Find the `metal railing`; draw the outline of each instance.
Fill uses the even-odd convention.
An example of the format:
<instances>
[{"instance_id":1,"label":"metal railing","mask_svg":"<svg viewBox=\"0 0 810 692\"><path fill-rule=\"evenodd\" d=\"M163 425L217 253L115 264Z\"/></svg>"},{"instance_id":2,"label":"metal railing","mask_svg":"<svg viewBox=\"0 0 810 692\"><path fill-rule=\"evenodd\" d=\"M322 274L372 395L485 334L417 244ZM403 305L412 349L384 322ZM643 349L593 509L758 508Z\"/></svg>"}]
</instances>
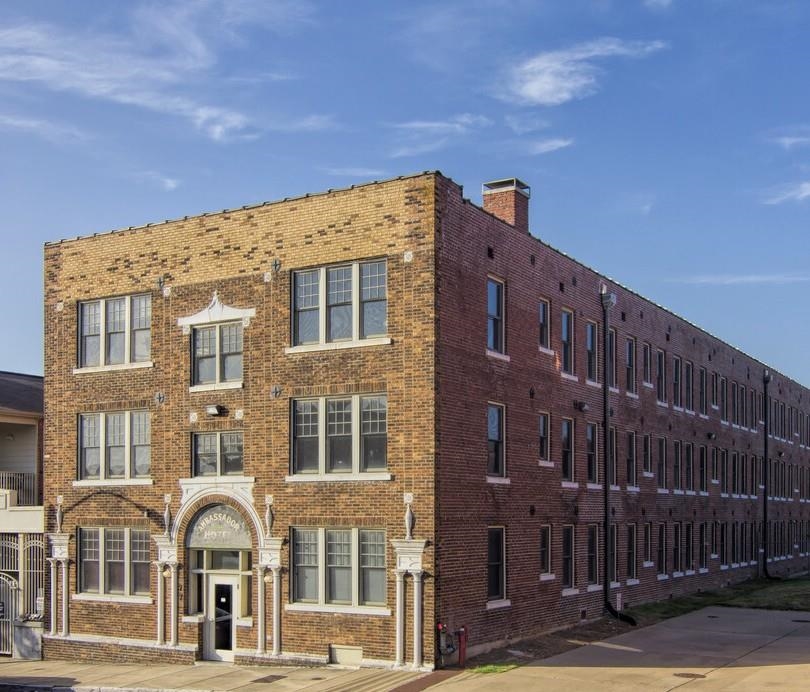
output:
<instances>
[{"instance_id":1,"label":"metal railing","mask_svg":"<svg viewBox=\"0 0 810 692\"><path fill-rule=\"evenodd\" d=\"M22 473L0 472L0 489L17 490L17 506L36 506L40 504L39 500L35 473Z\"/></svg>"}]
</instances>

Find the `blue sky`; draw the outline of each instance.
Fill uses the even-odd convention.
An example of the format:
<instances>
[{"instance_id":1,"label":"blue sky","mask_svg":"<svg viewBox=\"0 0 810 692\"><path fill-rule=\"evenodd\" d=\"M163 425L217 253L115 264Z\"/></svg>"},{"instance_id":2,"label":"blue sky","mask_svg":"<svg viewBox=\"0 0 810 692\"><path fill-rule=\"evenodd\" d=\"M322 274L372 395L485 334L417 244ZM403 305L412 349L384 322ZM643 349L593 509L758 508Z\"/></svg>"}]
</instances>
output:
<instances>
[{"instance_id":1,"label":"blue sky","mask_svg":"<svg viewBox=\"0 0 810 692\"><path fill-rule=\"evenodd\" d=\"M5 0L0 6L0 292L6 332L0 343L0 370L42 372L42 248L43 242L433 169L455 179L478 204L483 181L518 176L532 186L531 225L533 234L810 386L808 291L810 287L810 3L800 1L692 0L497 0L390 3L263 0L148 2Z\"/></svg>"}]
</instances>

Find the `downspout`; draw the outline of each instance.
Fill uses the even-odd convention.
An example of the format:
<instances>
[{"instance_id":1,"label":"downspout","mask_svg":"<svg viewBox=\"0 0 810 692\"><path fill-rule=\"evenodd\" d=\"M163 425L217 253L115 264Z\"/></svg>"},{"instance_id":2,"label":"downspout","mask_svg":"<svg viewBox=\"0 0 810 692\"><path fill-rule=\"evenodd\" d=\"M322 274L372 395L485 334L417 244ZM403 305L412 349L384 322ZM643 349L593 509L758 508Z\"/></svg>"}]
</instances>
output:
<instances>
[{"instance_id":1,"label":"downspout","mask_svg":"<svg viewBox=\"0 0 810 692\"><path fill-rule=\"evenodd\" d=\"M604 508L603 531L603 593L604 609L608 614L617 619L635 626L636 622L632 617L617 611L610 602L609 591L610 587L609 572L610 546L609 542L610 532L610 508L609 495L610 491L609 474L609 442L610 420L608 370L608 343L609 325L608 310L616 304L616 295L612 293L608 294L606 285L602 284L600 295L603 316L602 335L602 366L603 381L602 385L603 399L603 491Z\"/></svg>"}]
</instances>

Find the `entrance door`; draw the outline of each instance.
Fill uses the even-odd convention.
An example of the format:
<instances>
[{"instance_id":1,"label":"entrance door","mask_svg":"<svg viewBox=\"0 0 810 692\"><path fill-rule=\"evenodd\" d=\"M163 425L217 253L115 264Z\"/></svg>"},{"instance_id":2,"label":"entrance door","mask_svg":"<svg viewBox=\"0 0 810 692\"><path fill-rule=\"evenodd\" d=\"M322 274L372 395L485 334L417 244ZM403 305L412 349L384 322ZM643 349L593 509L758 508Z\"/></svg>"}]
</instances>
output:
<instances>
[{"instance_id":1,"label":"entrance door","mask_svg":"<svg viewBox=\"0 0 810 692\"><path fill-rule=\"evenodd\" d=\"M13 628L12 630L15 611L15 607L17 596L17 581L6 575L0 572L0 655L12 655Z\"/></svg>"},{"instance_id":2,"label":"entrance door","mask_svg":"<svg viewBox=\"0 0 810 692\"><path fill-rule=\"evenodd\" d=\"M211 574L209 578L205 634L205 658L210 660L233 661L233 653L236 643L235 615L239 596L239 581L238 577Z\"/></svg>"}]
</instances>

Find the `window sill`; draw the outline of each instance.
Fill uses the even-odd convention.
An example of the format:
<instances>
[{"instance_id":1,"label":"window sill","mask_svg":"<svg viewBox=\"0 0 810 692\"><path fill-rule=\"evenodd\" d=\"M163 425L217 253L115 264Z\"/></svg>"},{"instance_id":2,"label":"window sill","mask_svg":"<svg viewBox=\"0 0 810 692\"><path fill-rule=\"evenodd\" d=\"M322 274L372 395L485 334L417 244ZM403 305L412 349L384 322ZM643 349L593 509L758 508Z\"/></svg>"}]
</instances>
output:
<instances>
[{"instance_id":1,"label":"window sill","mask_svg":"<svg viewBox=\"0 0 810 692\"><path fill-rule=\"evenodd\" d=\"M621 583L619 582L610 582L610 589L614 589L619 588L621 587Z\"/></svg>"},{"instance_id":2,"label":"window sill","mask_svg":"<svg viewBox=\"0 0 810 692\"><path fill-rule=\"evenodd\" d=\"M706 414L701 413L697 415L699 416L698 417L703 420L709 420L709 416Z\"/></svg>"},{"instance_id":3,"label":"window sill","mask_svg":"<svg viewBox=\"0 0 810 692\"><path fill-rule=\"evenodd\" d=\"M614 386L610 386L609 388L609 392L612 393L617 394L620 392L619 388Z\"/></svg>"},{"instance_id":4,"label":"window sill","mask_svg":"<svg viewBox=\"0 0 810 692\"><path fill-rule=\"evenodd\" d=\"M253 628L253 616L247 616L245 617L241 617L235 618L235 623L237 627L248 627Z\"/></svg>"},{"instance_id":5,"label":"window sill","mask_svg":"<svg viewBox=\"0 0 810 692\"><path fill-rule=\"evenodd\" d=\"M659 401L656 402L659 407L665 408L669 408L669 406L668 402L659 400Z\"/></svg>"},{"instance_id":6,"label":"window sill","mask_svg":"<svg viewBox=\"0 0 810 692\"><path fill-rule=\"evenodd\" d=\"M729 494L727 493L721 492L720 495L721 498L728 498L729 496Z\"/></svg>"},{"instance_id":7,"label":"window sill","mask_svg":"<svg viewBox=\"0 0 810 692\"><path fill-rule=\"evenodd\" d=\"M551 573L545 573L540 575L540 581L543 582L554 581L556 578L555 574Z\"/></svg>"},{"instance_id":8,"label":"window sill","mask_svg":"<svg viewBox=\"0 0 810 692\"><path fill-rule=\"evenodd\" d=\"M642 477L647 478L652 478L654 477L654 473L649 471L643 471L642 473Z\"/></svg>"},{"instance_id":9,"label":"window sill","mask_svg":"<svg viewBox=\"0 0 810 692\"><path fill-rule=\"evenodd\" d=\"M549 468L554 468L556 464L552 461L544 460L539 460L539 463L538 461L540 467Z\"/></svg>"},{"instance_id":10,"label":"window sill","mask_svg":"<svg viewBox=\"0 0 810 692\"><path fill-rule=\"evenodd\" d=\"M675 488L677 489L673 489L673 495L684 495L684 491L681 489Z\"/></svg>"},{"instance_id":11,"label":"window sill","mask_svg":"<svg viewBox=\"0 0 810 692\"><path fill-rule=\"evenodd\" d=\"M685 574L687 576L694 576L695 574L695 570L686 569Z\"/></svg>"},{"instance_id":12,"label":"window sill","mask_svg":"<svg viewBox=\"0 0 810 692\"><path fill-rule=\"evenodd\" d=\"M685 574L681 571L674 571L672 575L673 577L673 579L683 577L684 575Z\"/></svg>"},{"instance_id":13,"label":"window sill","mask_svg":"<svg viewBox=\"0 0 810 692\"><path fill-rule=\"evenodd\" d=\"M290 612L329 613L374 616L391 616L391 609L381 606L357 606L333 604L299 603L291 603L284 606L285 611Z\"/></svg>"},{"instance_id":14,"label":"window sill","mask_svg":"<svg viewBox=\"0 0 810 692\"><path fill-rule=\"evenodd\" d=\"M632 493L636 493L640 492L640 486L630 485L626 486L625 490L628 492Z\"/></svg>"},{"instance_id":15,"label":"window sill","mask_svg":"<svg viewBox=\"0 0 810 692\"><path fill-rule=\"evenodd\" d=\"M599 483L592 483L590 482L586 484L586 488L589 490L602 490L603 486Z\"/></svg>"},{"instance_id":16,"label":"window sill","mask_svg":"<svg viewBox=\"0 0 810 692\"><path fill-rule=\"evenodd\" d=\"M703 497L707 497L709 496L709 492L707 491L699 491L699 495Z\"/></svg>"},{"instance_id":17,"label":"window sill","mask_svg":"<svg viewBox=\"0 0 810 692\"><path fill-rule=\"evenodd\" d=\"M510 356L506 354L488 349L487 348L485 352L487 357L506 362L510 362L511 360Z\"/></svg>"},{"instance_id":18,"label":"window sill","mask_svg":"<svg viewBox=\"0 0 810 692\"><path fill-rule=\"evenodd\" d=\"M182 616L181 621L186 624L197 624L201 623L205 621L205 617L204 613L196 613L198 614L186 615Z\"/></svg>"},{"instance_id":19,"label":"window sill","mask_svg":"<svg viewBox=\"0 0 810 692\"><path fill-rule=\"evenodd\" d=\"M711 482L712 485L719 485L719 479L712 479Z\"/></svg>"},{"instance_id":20,"label":"window sill","mask_svg":"<svg viewBox=\"0 0 810 692\"><path fill-rule=\"evenodd\" d=\"M697 493L693 490L686 490L685 494L689 496L695 496L696 494Z\"/></svg>"},{"instance_id":21,"label":"window sill","mask_svg":"<svg viewBox=\"0 0 810 692\"><path fill-rule=\"evenodd\" d=\"M700 568L698 571L699 574L707 574L709 571L709 569L707 568Z\"/></svg>"},{"instance_id":22,"label":"window sill","mask_svg":"<svg viewBox=\"0 0 810 692\"><path fill-rule=\"evenodd\" d=\"M634 586L639 584L640 580L636 578L631 578L626 580L626 586Z\"/></svg>"},{"instance_id":23,"label":"window sill","mask_svg":"<svg viewBox=\"0 0 810 692\"><path fill-rule=\"evenodd\" d=\"M102 594L83 593L71 594L71 601L107 602L151 605L153 602L152 596L147 595Z\"/></svg>"},{"instance_id":24,"label":"window sill","mask_svg":"<svg viewBox=\"0 0 810 692\"><path fill-rule=\"evenodd\" d=\"M652 561L645 561L642 563L642 567L645 568L650 568L654 566L654 562Z\"/></svg>"},{"instance_id":25,"label":"window sill","mask_svg":"<svg viewBox=\"0 0 810 692\"><path fill-rule=\"evenodd\" d=\"M710 558L713 559L717 559L719 558L719 554L712 553L711 555L710 553Z\"/></svg>"},{"instance_id":26,"label":"window sill","mask_svg":"<svg viewBox=\"0 0 810 692\"><path fill-rule=\"evenodd\" d=\"M560 374L562 379L563 379L574 382L579 382L579 377L574 374L563 371L561 371Z\"/></svg>"},{"instance_id":27,"label":"window sill","mask_svg":"<svg viewBox=\"0 0 810 692\"><path fill-rule=\"evenodd\" d=\"M610 491L620 491L621 489L621 487L617 485L611 484L609 487Z\"/></svg>"},{"instance_id":28,"label":"window sill","mask_svg":"<svg viewBox=\"0 0 810 692\"><path fill-rule=\"evenodd\" d=\"M591 593L600 591L604 590L601 584L589 584L587 587L586 591L587 593Z\"/></svg>"},{"instance_id":29,"label":"window sill","mask_svg":"<svg viewBox=\"0 0 810 692\"><path fill-rule=\"evenodd\" d=\"M153 485L155 481L151 478L135 478L123 479L90 479L76 480L72 482L73 487L107 487L130 486L140 486Z\"/></svg>"},{"instance_id":30,"label":"window sill","mask_svg":"<svg viewBox=\"0 0 810 692\"><path fill-rule=\"evenodd\" d=\"M225 390L235 389L239 389L243 388L243 381L225 382L193 385L189 387L189 392L193 393L198 392L205 392Z\"/></svg>"},{"instance_id":31,"label":"window sill","mask_svg":"<svg viewBox=\"0 0 810 692\"><path fill-rule=\"evenodd\" d=\"M672 404L674 405L672 407L673 411L682 412L684 411L683 407L676 405Z\"/></svg>"},{"instance_id":32,"label":"window sill","mask_svg":"<svg viewBox=\"0 0 810 692\"><path fill-rule=\"evenodd\" d=\"M500 609L507 608L511 607L511 600L507 599L497 599L499 600L488 601L486 605L486 610L495 610Z\"/></svg>"},{"instance_id":33,"label":"window sill","mask_svg":"<svg viewBox=\"0 0 810 692\"><path fill-rule=\"evenodd\" d=\"M720 570L723 571L727 571L729 568L729 566L727 565L720 565Z\"/></svg>"},{"instance_id":34,"label":"window sill","mask_svg":"<svg viewBox=\"0 0 810 692\"><path fill-rule=\"evenodd\" d=\"M669 579L669 575L667 574L658 574L657 576L657 580L660 581L664 581Z\"/></svg>"},{"instance_id":35,"label":"window sill","mask_svg":"<svg viewBox=\"0 0 810 692\"><path fill-rule=\"evenodd\" d=\"M626 396L631 399L637 400L639 399L639 395L637 393L629 391L626 391Z\"/></svg>"},{"instance_id":36,"label":"window sill","mask_svg":"<svg viewBox=\"0 0 810 692\"><path fill-rule=\"evenodd\" d=\"M580 592L578 588L574 588L568 587L570 588L566 588L562 589L561 595L564 597L567 596L572 596L579 595Z\"/></svg>"},{"instance_id":37,"label":"window sill","mask_svg":"<svg viewBox=\"0 0 810 692\"><path fill-rule=\"evenodd\" d=\"M486 478L486 482L490 484L499 485L511 485L511 479L507 477L495 476L491 476L487 475Z\"/></svg>"},{"instance_id":38,"label":"window sill","mask_svg":"<svg viewBox=\"0 0 810 692\"><path fill-rule=\"evenodd\" d=\"M685 408L684 411L687 414L693 416L695 415L695 411L694 410L689 408Z\"/></svg>"},{"instance_id":39,"label":"window sill","mask_svg":"<svg viewBox=\"0 0 810 692\"><path fill-rule=\"evenodd\" d=\"M553 356L555 355L555 351L546 347L542 346L538 346L538 351L547 355Z\"/></svg>"},{"instance_id":40,"label":"window sill","mask_svg":"<svg viewBox=\"0 0 810 692\"><path fill-rule=\"evenodd\" d=\"M654 389L654 385L652 382L648 382L644 381L643 383L642 381L642 386L648 389Z\"/></svg>"},{"instance_id":41,"label":"window sill","mask_svg":"<svg viewBox=\"0 0 810 692\"><path fill-rule=\"evenodd\" d=\"M292 354L316 352L349 349L370 346L390 345L392 341L390 337L375 337L366 339L314 344L309 344L287 347L283 350L285 354Z\"/></svg>"},{"instance_id":42,"label":"window sill","mask_svg":"<svg viewBox=\"0 0 810 692\"><path fill-rule=\"evenodd\" d=\"M666 495L670 494L669 493L669 490L665 488L657 488L657 494Z\"/></svg>"},{"instance_id":43,"label":"window sill","mask_svg":"<svg viewBox=\"0 0 810 692\"><path fill-rule=\"evenodd\" d=\"M393 477L392 473L385 472L363 472L355 473L350 473L310 474L303 474L289 475L285 477L285 482L290 483L325 482L345 482L368 481L390 481Z\"/></svg>"},{"instance_id":44,"label":"window sill","mask_svg":"<svg viewBox=\"0 0 810 692\"><path fill-rule=\"evenodd\" d=\"M561 488L566 489L577 489L579 488L579 484L578 482L570 481L562 481L561 484Z\"/></svg>"},{"instance_id":45,"label":"window sill","mask_svg":"<svg viewBox=\"0 0 810 692\"><path fill-rule=\"evenodd\" d=\"M585 384L589 386L601 389L601 383L597 381L586 379Z\"/></svg>"},{"instance_id":46,"label":"window sill","mask_svg":"<svg viewBox=\"0 0 810 692\"><path fill-rule=\"evenodd\" d=\"M95 366L86 366L73 368L72 373L76 375L118 371L125 370L148 368L154 367L154 361L144 361L142 362L124 363L111 365Z\"/></svg>"}]
</instances>

